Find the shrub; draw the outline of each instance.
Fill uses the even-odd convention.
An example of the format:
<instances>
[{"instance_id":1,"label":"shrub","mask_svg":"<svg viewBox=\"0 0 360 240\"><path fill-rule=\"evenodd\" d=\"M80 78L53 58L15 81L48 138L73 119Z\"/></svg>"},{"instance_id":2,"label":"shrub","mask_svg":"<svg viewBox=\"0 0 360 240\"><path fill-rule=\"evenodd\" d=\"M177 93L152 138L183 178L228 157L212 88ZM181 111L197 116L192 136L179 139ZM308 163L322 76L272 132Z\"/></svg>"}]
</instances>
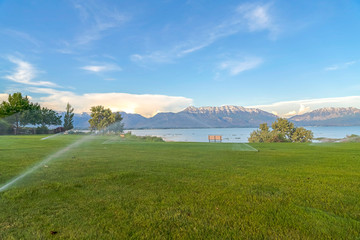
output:
<instances>
[{"instance_id":1,"label":"shrub","mask_svg":"<svg viewBox=\"0 0 360 240\"><path fill-rule=\"evenodd\" d=\"M310 142L313 138L313 132L302 127L296 128L293 123L290 122L286 119L282 118L278 118L272 125L272 131L270 131L266 123L260 124L259 129L252 132L247 140L250 142Z\"/></svg>"},{"instance_id":2,"label":"shrub","mask_svg":"<svg viewBox=\"0 0 360 240\"><path fill-rule=\"evenodd\" d=\"M161 137L153 136L140 136L132 135L131 131L121 135L127 140L134 141L152 142L164 142L164 141Z\"/></svg>"}]
</instances>

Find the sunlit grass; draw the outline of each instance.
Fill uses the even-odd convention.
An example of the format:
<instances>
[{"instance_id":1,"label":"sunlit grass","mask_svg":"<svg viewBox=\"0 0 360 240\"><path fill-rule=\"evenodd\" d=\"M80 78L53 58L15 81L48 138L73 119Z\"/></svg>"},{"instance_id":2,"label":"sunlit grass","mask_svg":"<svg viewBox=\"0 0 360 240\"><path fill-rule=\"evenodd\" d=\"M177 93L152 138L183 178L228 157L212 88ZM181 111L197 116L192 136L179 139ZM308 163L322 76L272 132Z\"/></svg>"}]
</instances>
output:
<instances>
[{"instance_id":1,"label":"sunlit grass","mask_svg":"<svg viewBox=\"0 0 360 240\"><path fill-rule=\"evenodd\" d=\"M14 187L0 194L0 239L39 239L51 237L50 231L58 231L54 238L67 239L148 239L191 238L210 239L231 238L316 239L356 239L360 233L360 143L337 143L322 145L280 143L276 144L250 144L260 152L240 151L241 145L213 143L176 143L124 141L108 137L97 137L92 140L72 150L25 178ZM0 186L35 163L82 137L78 136L61 136L41 141L42 136L1 136L0 141Z\"/></svg>"}]
</instances>

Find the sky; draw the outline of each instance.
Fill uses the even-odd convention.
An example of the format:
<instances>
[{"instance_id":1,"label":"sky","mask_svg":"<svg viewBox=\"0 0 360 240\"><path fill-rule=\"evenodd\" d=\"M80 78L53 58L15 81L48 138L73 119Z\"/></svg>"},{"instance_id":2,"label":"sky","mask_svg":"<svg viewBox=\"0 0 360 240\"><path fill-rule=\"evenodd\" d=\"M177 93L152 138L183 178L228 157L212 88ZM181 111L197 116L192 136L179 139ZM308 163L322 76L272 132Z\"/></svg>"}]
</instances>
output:
<instances>
[{"instance_id":1,"label":"sky","mask_svg":"<svg viewBox=\"0 0 360 240\"><path fill-rule=\"evenodd\" d=\"M154 1L66 0L60 1L14 0L0 0L0 100L5 100L8 93L21 92L42 105L60 111L65 110L67 101L74 106L76 112L88 112L91 106L102 105L113 110L140 114L149 118L159 112L178 112L189 106L214 106L233 105L258 108L287 117L324 107L360 107L360 1L356 0L314 0L293 1L285 0L263 1L212 1L194 0L182 1L162 0Z\"/></svg>"}]
</instances>

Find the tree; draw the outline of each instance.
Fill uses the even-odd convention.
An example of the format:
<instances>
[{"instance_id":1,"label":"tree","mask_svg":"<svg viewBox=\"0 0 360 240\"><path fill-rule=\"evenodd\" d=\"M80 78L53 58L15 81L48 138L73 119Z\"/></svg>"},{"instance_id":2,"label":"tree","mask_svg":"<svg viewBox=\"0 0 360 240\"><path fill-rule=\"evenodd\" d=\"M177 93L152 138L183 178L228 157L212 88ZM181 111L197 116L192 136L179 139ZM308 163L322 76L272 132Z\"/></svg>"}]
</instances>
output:
<instances>
[{"instance_id":1,"label":"tree","mask_svg":"<svg viewBox=\"0 0 360 240\"><path fill-rule=\"evenodd\" d=\"M312 131L306 129L302 127L298 127L300 128L296 128L296 129L292 135L291 138L292 142L308 142L312 140L313 139L313 135Z\"/></svg>"},{"instance_id":2,"label":"tree","mask_svg":"<svg viewBox=\"0 0 360 240\"><path fill-rule=\"evenodd\" d=\"M262 123L264 124L260 124L259 130L254 131L250 134L249 141L250 142L268 142L270 137L270 133L269 128L267 124L268 123Z\"/></svg>"},{"instance_id":3,"label":"tree","mask_svg":"<svg viewBox=\"0 0 360 240\"><path fill-rule=\"evenodd\" d=\"M40 111L40 116L38 122L42 127L46 127L48 125L62 125L61 116L53 110L43 107Z\"/></svg>"},{"instance_id":4,"label":"tree","mask_svg":"<svg viewBox=\"0 0 360 240\"><path fill-rule=\"evenodd\" d=\"M20 122L22 126L25 126L29 124L36 126L36 125L40 125L36 130L37 133L48 133L48 125L60 125L62 124L60 115L54 111L45 107L41 107L40 105L36 103L37 104L33 104L33 108L23 113L22 114ZM34 128L34 132L35 134L35 130Z\"/></svg>"},{"instance_id":5,"label":"tree","mask_svg":"<svg viewBox=\"0 0 360 240\"><path fill-rule=\"evenodd\" d=\"M118 112L116 112L115 115L115 122L110 125L107 129L112 132L119 133L123 132L124 126L125 125L121 122L123 119L120 113Z\"/></svg>"},{"instance_id":6,"label":"tree","mask_svg":"<svg viewBox=\"0 0 360 240\"><path fill-rule=\"evenodd\" d=\"M32 106L31 109L28 110L21 113L20 120L20 124L21 126L25 126L29 124L33 125L37 125L39 124L39 120L41 116L41 107L38 103L32 104L34 103L29 103L33 105Z\"/></svg>"},{"instance_id":7,"label":"tree","mask_svg":"<svg viewBox=\"0 0 360 240\"><path fill-rule=\"evenodd\" d=\"M59 114L52 110L45 107L41 107L38 103L34 104L33 103L32 109L29 110L23 113L21 118L20 121L21 125L24 126L28 124L36 125L40 125L44 128L48 125L61 125L61 117Z\"/></svg>"},{"instance_id":8,"label":"tree","mask_svg":"<svg viewBox=\"0 0 360 240\"><path fill-rule=\"evenodd\" d=\"M27 96L23 97L21 93L17 92L19 93L9 94L8 101L3 101L0 105L0 118L4 121L11 125L14 130L14 134L18 134L20 126L33 125L41 125L42 128L47 129L47 125L61 125L61 117L54 111L50 109L42 107L38 103L34 103L30 102ZM6 128L6 124L2 123L2 128Z\"/></svg>"},{"instance_id":9,"label":"tree","mask_svg":"<svg viewBox=\"0 0 360 240\"><path fill-rule=\"evenodd\" d=\"M66 113L64 117L64 128L65 130L69 130L73 128L73 122L74 112L73 114L74 109L68 102L66 108Z\"/></svg>"},{"instance_id":10,"label":"tree","mask_svg":"<svg viewBox=\"0 0 360 240\"><path fill-rule=\"evenodd\" d=\"M249 142L284 142L285 140L282 134L277 131L270 131L268 126L267 123L262 123L264 124L260 124L259 130L256 130L251 133L249 138L248 139Z\"/></svg>"},{"instance_id":11,"label":"tree","mask_svg":"<svg viewBox=\"0 0 360 240\"><path fill-rule=\"evenodd\" d=\"M98 105L100 106L95 106L91 107L91 118L89 121L91 130L103 130L110 125L115 122L115 120L116 114L112 113L110 109L105 109L104 106Z\"/></svg>"},{"instance_id":12,"label":"tree","mask_svg":"<svg viewBox=\"0 0 360 240\"><path fill-rule=\"evenodd\" d=\"M249 142L310 142L313 138L313 132L302 127L296 128L293 123L289 122L286 118L278 118L272 125L272 131L270 131L268 125L265 123L261 124L258 130L253 131L248 139Z\"/></svg>"},{"instance_id":13,"label":"tree","mask_svg":"<svg viewBox=\"0 0 360 240\"><path fill-rule=\"evenodd\" d=\"M294 131L295 131L294 124L286 119L284 118L279 118L273 123L272 124L272 129L278 133L279 133L282 138L287 141L291 141L291 137Z\"/></svg>"},{"instance_id":14,"label":"tree","mask_svg":"<svg viewBox=\"0 0 360 240\"><path fill-rule=\"evenodd\" d=\"M6 121L13 125L14 133L15 135L18 134L18 130L20 125L21 125L21 120L25 111L28 111L34 108L34 104L32 104L29 100L27 96L23 97L21 93L19 92L18 92L13 94L9 94L8 101L3 101L0 106L0 118L6 118Z\"/></svg>"}]
</instances>

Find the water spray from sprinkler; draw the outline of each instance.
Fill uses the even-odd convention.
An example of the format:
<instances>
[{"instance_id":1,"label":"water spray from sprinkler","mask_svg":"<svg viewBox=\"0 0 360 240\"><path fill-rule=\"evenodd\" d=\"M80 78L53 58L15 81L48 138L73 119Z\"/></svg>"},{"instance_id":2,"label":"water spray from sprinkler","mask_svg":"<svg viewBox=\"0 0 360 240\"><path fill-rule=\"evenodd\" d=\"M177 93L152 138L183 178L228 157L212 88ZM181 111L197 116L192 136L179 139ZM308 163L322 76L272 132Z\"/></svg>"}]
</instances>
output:
<instances>
[{"instance_id":1,"label":"water spray from sprinkler","mask_svg":"<svg viewBox=\"0 0 360 240\"><path fill-rule=\"evenodd\" d=\"M44 166L48 167L47 166L47 163L59 157L70 150L89 140L93 137L93 135L89 135L82 138L71 144L51 155L47 157L43 160L24 172L11 180L2 186L0 188L0 192L2 192L6 190L25 177L40 168Z\"/></svg>"},{"instance_id":2,"label":"water spray from sprinkler","mask_svg":"<svg viewBox=\"0 0 360 240\"><path fill-rule=\"evenodd\" d=\"M70 150L91 139L96 135L100 135L104 134L108 132L112 132L117 123L115 123L100 131L94 132L90 135L84 136L84 137L69 145L55 153L47 157L43 160L27 170L21 174L17 176L2 186L0 188L0 192L2 192L8 189L16 183L33 172L42 167L48 167L47 163L59 157Z\"/></svg>"}]
</instances>

